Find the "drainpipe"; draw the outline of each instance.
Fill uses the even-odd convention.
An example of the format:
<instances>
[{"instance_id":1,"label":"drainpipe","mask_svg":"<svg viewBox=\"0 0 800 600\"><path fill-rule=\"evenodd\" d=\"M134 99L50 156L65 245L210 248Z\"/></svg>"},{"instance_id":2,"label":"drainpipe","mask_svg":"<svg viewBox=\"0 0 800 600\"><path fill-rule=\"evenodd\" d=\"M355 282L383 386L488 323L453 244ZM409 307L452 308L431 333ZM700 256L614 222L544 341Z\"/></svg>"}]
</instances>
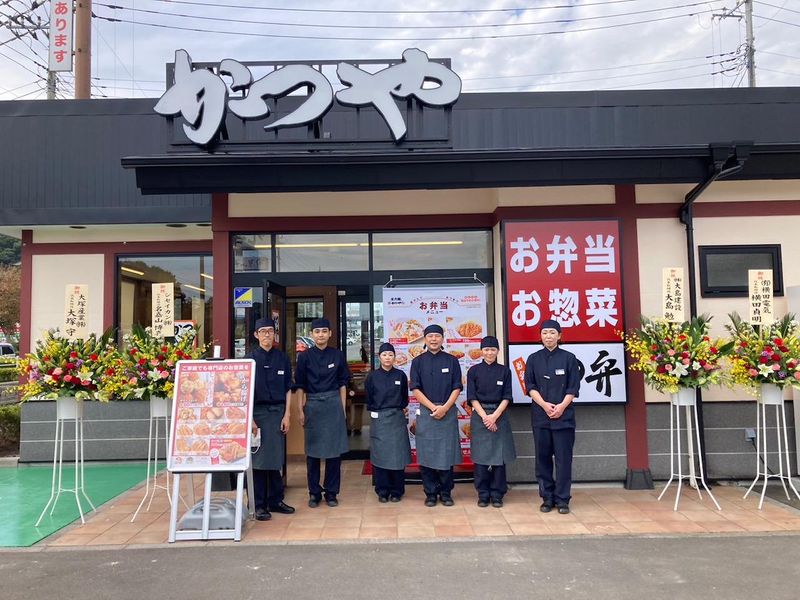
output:
<instances>
[{"instance_id":1,"label":"drainpipe","mask_svg":"<svg viewBox=\"0 0 800 600\"><path fill-rule=\"evenodd\" d=\"M680 222L684 224L686 229L690 318L697 317L697 303L695 250L693 220L693 204L712 183L741 171L750 154L753 145L752 141L735 141L728 144L713 144L709 145L711 161L707 177L699 183L687 194L679 212ZM700 445L699 454L705 467L703 474L707 479L708 464L706 458L706 448L704 430L702 391L697 387L696 392L696 406ZM691 465L693 472L695 465Z\"/></svg>"}]
</instances>

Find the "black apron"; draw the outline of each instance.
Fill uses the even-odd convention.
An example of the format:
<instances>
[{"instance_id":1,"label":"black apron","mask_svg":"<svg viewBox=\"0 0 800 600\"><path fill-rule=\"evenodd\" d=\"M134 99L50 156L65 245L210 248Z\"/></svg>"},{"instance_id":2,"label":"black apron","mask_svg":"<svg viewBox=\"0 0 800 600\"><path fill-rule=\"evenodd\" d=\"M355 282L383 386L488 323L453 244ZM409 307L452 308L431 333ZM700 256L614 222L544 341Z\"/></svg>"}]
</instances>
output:
<instances>
[{"instance_id":1,"label":"black apron","mask_svg":"<svg viewBox=\"0 0 800 600\"><path fill-rule=\"evenodd\" d=\"M254 470L282 470L285 460L285 437L280 429L286 406L282 404L255 404L253 410L254 421L261 431L261 445L258 451L252 457Z\"/></svg>"},{"instance_id":2,"label":"black apron","mask_svg":"<svg viewBox=\"0 0 800 600\"><path fill-rule=\"evenodd\" d=\"M305 420L304 432L305 442L305 453L308 457L324 459L338 457L347 452L349 448L344 411L342 407L340 391L334 391L308 394L304 410Z\"/></svg>"},{"instance_id":3,"label":"black apron","mask_svg":"<svg viewBox=\"0 0 800 600\"><path fill-rule=\"evenodd\" d=\"M403 470L411 461L411 454L409 437L407 427L407 420L401 408L389 408L371 412L370 431L370 461L374 466L391 470Z\"/></svg>"},{"instance_id":4,"label":"black apron","mask_svg":"<svg viewBox=\"0 0 800 600\"><path fill-rule=\"evenodd\" d=\"M440 420L434 419L427 408L420 406L419 413L416 418L416 428L415 432L417 455L417 462L422 466L439 470L446 470L462 462L458 425L455 406L451 407L444 418Z\"/></svg>"},{"instance_id":5,"label":"black apron","mask_svg":"<svg viewBox=\"0 0 800 600\"><path fill-rule=\"evenodd\" d=\"M511 426L505 410L496 423L497 427L497 432L490 432L485 426L477 411L473 410L470 420L471 434L471 461L476 464L497 466L507 464L516 459L516 454ZM480 403L487 414L493 412L498 405Z\"/></svg>"}]
</instances>

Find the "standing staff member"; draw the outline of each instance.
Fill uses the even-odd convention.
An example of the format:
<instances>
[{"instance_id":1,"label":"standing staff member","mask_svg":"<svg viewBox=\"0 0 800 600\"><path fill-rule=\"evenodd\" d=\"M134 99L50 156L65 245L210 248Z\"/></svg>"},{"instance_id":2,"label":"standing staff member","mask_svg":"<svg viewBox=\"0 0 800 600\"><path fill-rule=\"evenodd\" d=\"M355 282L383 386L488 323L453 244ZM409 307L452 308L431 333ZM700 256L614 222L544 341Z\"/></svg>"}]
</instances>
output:
<instances>
[{"instance_id":1,"label":"standing staff member","mask_svg":"<svg viewBox=\"0 0 800 600\"><path fill-rule=\"evenodd\" d=\"M508 367L496 362L500 344L495 336L486 336L481 341L482 362L471 367L467 373L467 399L473 407L470 421L471 433L471 457L474 464L474 482L478 495L478 506L485 507L491 502L494 507L499 508L503 506L503 498L508 490L505 465L515 459L516 455L510 423L504 413L512 399L511 373Z\"/></svg>"},{"instance_id":2,"label":"standing staff member","mask_svg":"<svg viewBox=\"0 0 800 600\"><path fill-rule=\"evenodd\" d=\"M271 519L270 511L289 515L296 510L284 503L284 488L281 472L285 457L285 436L290 426L290 407L292 379L290 362L286 354L274 347L275 331L274 322L270 319L263 318L256 321L254 335L259 344L249 355L255 362L255 387L253 417L253 429L261 428L261 446L253 457L254 500L257 520L263 521Z\"/></svg>"},{"instance_id":3,"label":"standing staff member","mask_svg":"<svg viewBox=\"0 0 800 600\"><path fill-rule=\"evenodd\" d=\"M412 361L411 370L411 388L420 406L416 420L415 432L417 455L426 496L425 506L434 507L439 497L444 506L453 506L452 491L454 486L453 466L462 462L456 410L451 410L462 388L460 366L456 358L442 349L444 329L438 325L429 325L424 331L427 350Z\"/></svg>"},{"instance_id":4,"label":"standing staff member","mask_svg":"<svg viewBox=\"0 0 800 600\"><path fill-rule=\"evenodd\" d=\"M307 477L309 493L309 507L316 508L324 495L327 505L331 507L337 506L341 480L341 457L348 449L345 414L347 384L350 376L345 356L339 349L327 347L331 336L330 322L324 318L313 319L311 335L315 345L298 355L295 386L298 392L300 423L304 426L305 450L307 457ZM320 487L320 467L321 459L325 459L324 484Z\"/></svg>"},{"instance_id":5,"label":"standing staff member","mask_svg":"<svg viewBox=\"0 0 800 600\"><path fill-rule=\"evenodd\" d=\"M541 325L541 338L544 348L530 355L527 359L525 373L525 384L528 395L532 398L532 427L535 445L537 478L539 482L539 492L543 501L540 507L541 512L549 512L556 506L560 514L568 514L571 494L572 461L576 427L573 400L578 396L580 385L579 367L575 355L558 347L561 336L561 326L556 320L546 320ZM554 461L556 473L555 480L552 472Z\"/></svg>"},{"instance_id":6,"label":"standing staff member","mask_svg":"<svg viewBox=\"0 0 800 600\"><path fill-rule=\"evenodd\" d=\"M367 409L370 413L370 460L374 468L375 490L380 502L399 502L405 492L404 469L411 461L410 443L407 428L408 380L404 372L394 367L395 350L392 344L384 343L379 348L380 368L369 373L365 383Z\"/></svg>"}]
</instances>

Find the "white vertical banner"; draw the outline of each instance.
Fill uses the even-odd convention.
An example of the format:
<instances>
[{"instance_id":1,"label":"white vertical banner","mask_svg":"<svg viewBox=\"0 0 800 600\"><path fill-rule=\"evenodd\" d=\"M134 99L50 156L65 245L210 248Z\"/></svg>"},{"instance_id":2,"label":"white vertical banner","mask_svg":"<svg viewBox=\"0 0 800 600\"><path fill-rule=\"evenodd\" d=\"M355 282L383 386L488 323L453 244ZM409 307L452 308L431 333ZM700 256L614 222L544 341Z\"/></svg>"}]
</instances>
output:
<instances>
[{"instance_id":1,"label":"white vertical banner","mask_svg":"<svg viewBox=\"0 0 800 600\"><path fill-rule=\"evenodd\" d=\"M462 456L465 463L469 463L471 434L470 423L471 408L466 401L466 373L471 366L481 361L480 340L487 335L487 307L486 288L482 286L454 286L431 288L383 288L384 340L393 344L396 351L396 366L410 376L411 361L425 351L424 330L428 325L439 324L444 330L444 350L456 357L461 365L463 390L456 402ZM419 405L411 394L409 400L409 429L413 459L416 464L415 426L417 410Z\"/></svg>"},{"instance_id":2,"label":"white vertical banner","mask_svg":"<svg viewBox=\"0 0 800 600\"><path fill-rule=\"evenodd\" d=\"M662 314L664 319L670 322L681 323L685 320L684 297L684 272L683 268L675 268L670 267L662 269Z\"/></svg>"},{"instance_id":3,"label":"white vertical banner","mask_svg":"<svg viewBox=\"0 0 800 600\"><path fill-rule=\"evenodd\" d=\"M71 340L84 339L88 336L88 285L84 284L67 284L65 287L65 300L63 332L66 337Z\"/></svg>"},{"instance_id":4,"label":"white vertical banner","mask_svg":"<svg viewBox=\"0 0 800 600\"><path fill-rule=\"evenodd\" d=\"M753 325L771 325L774 321L773 292L773 273L771 269L752 269L748 271L749 288L750 322Z\"/></svg>"},{"instance_id":5,"label":"white vertical banner","mask_svg":"<svg viewBox=\"0 0 800 600\"><path fill-rule=\"evenodd\" d=\"M174 334L174 283L156 283L152 285L152 335L157 338L172 337Z\"/></svg>"},{"instance_id":6,"label":"white vertical banner","mask_svg":"<svg viewBox=\"0 0 800 600\"><path fill-rule=\"evenodd\" d=\"M71 0L50 0L50 18L48 62L49 70L55 72L68 72L72 71L73 56L72 52L73 44L73 13Z\"/></svg>"}]
</instances>

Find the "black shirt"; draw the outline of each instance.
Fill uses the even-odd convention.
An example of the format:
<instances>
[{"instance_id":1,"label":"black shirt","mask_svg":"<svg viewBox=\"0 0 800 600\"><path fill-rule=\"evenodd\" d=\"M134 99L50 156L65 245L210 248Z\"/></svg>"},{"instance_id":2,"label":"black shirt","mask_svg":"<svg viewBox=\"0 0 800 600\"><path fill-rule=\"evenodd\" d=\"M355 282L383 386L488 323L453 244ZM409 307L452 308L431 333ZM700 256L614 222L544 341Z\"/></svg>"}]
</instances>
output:
<instances>
[{"instance_id":1,"label":"black shirt","mask_svg":"<svg viewBox=\"0 0 800 600\"><path fill-rule=\"evenodd\" d=\"M368 373L365 384L367 410L376 411L391 408L405 408L408 404L408 379L404 372L394 367L388 371L381 367Z\"/></svg>"},{"instance_id":2,"label":"black shirt","mask_svg":"<svg viewBox=\"0 0 800 600\"><path fill-rule=\"evenodd\" d=\"M436 405L442 405L446 403L453 391L463 389L461 378L461 370L457 358L442 350L435 354L427 351L413 359L410 374L410 389L420 389L431 402Z\"/></svg>"},{"instance_id":3,"label":"black shirt","mask_svg":"<svg viewBox=\"0 0 800 600\"><path fill-rule=\"evenodd\" d=\"M255 385L254 404L286 404L286 394L292 387L292 375L290 362L286 354L276 348L266 351L260 345L251 352L250 356L255 362Z\"/></svg>"},{"instance_id":4,"label":"black shirt","mask_svg":"<svg viewBox=\"0 0 800 600\"><path fill-rule=\"evenodd\" d=\"M490 364L485 361L473 366L467 371L467 400L471 403L475 400L484 403L498 405L504 400L512 401L513 397L511 382L511 372L508 367L497 362Z\"/></svg>"},{"instance_id":5,"label":"black shirt","mask_svg":"<svg viewBox=\"0 0 800 600\"><path fill-rule=\"evenodd\" d=\"M529 356L526 363L525 376L525 386L528 394L533 390L537 390L545 401L555 404L561 403L566 395L570 394L578 397L580 385L580 377L577 359L574 354L557 347L552 351L543 348ZM550 419L542 408L534 402L532 406L532 423L534 427L557 429L575 428L575 419L574 402L570 404L559 419Z\"/></svg>"},{"instance_id":6,"label":"black shirt","mask_svg":"<svg viewBox=\"0 0 800 600\"><path fill-rule=\"evenodd\" d=\"M297 365L295 376L295 388L302 389L309 394L336 391L342 386L346 386L350 378L350 374L344 354L340 350L330 347L321 350L314 345L307 350L298 354Z\"/></svg>"}]
</instances>

